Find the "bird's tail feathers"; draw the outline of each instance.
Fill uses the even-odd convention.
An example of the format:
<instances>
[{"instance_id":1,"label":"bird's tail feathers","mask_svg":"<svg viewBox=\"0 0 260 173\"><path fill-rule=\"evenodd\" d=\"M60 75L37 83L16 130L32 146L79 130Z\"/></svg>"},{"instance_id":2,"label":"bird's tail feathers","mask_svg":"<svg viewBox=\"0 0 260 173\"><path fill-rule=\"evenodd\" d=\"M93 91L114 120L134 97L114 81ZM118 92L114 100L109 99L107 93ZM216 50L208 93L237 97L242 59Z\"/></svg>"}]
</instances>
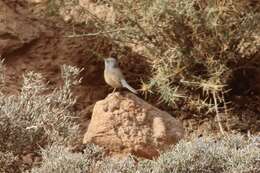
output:
<instances>
[{"instance_id":1,"label":"bird's tail feathers","mask_svg":"<svg viewBox=\"0 0 260 173\"><path fill-rule=\"evenodd\" d=\"M138 94L137 91L128 84L125 79L122 79L121 82L122 86L128 89L132 92L136 94Z\"/></svg>"}]
</instances>

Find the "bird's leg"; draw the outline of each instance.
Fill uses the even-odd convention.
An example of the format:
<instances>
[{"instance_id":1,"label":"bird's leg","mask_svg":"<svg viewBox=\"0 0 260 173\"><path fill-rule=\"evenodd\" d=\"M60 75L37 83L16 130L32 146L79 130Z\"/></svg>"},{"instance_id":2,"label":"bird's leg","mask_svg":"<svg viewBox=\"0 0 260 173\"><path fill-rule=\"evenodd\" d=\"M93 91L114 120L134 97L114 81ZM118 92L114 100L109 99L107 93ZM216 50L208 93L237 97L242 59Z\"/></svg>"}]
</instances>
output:
<instances>
[{"instance_id":1,"label":"bird's leg","mask_svg":"<svg viewBox=\"0 0 260 173\"><path fill-rule=\"evenodd\" d=\"M114 88L112 93L114 93L116 90L116 88Z\"/></svg>"}]
</instances>

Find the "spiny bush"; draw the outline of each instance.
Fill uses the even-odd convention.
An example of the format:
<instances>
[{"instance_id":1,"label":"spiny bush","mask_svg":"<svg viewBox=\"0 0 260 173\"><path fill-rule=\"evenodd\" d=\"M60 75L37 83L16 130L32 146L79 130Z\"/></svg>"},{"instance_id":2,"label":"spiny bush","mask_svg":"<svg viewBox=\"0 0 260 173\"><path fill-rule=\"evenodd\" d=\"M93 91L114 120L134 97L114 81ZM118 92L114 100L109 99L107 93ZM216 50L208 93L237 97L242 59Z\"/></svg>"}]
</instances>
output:
<instances>
[{"instance_id":1,"label":"spiny bush","mask_svg":"<svg viewBox=\"0 0 260 173\"><path fill-rule=\"evenodd\" d=\"M173 105L179 100L185 100L190 110L196 109L202 111L196 107L202 102L208 103L208 107L205 112L213 110L210 103L218 104L224 100L222 96L233 68L251 58L259 51L259 37L257 36L259 25L260 14L252 10L241 7L242 3L231 1L218 1L212 0L208 1L186 0L170 0L134 1L114 0L105 2L113 7L116 13L117 18L116 23L108 25L105 28L100 26L100 29L107 30L115 30L121 28L125 29L121 32L117 32L108 34L112 40L119 40L118 43L128 45L129 42L144 47L143 55L152 60L153 74L149 83L150 88L158 92L162 100L168 104ZM246 44L249 51L242 51ZM216 97L215 103L213 99L210 101L212 97Z\"/></svg>"},{"instance_id":2,"label":"spiny bush","mask_svg":"<svg viewBox=\"0 0 260 173\"><path fill-rule=\"evenodd\" d=\"M101 159L103 154L102 153L101 149L93 145L87 145L87 146L83 153L73 153L69 151L66 147L59 145L53 145L41 150L42 155L43 159L41 166L37 168L33 168L30 173L58 173L56 172L65 173L76 173L91 172L92 168L92 167L97 160Z\"/></svg>"},{"instance_id":3,"label":"spiny bush","mask_svg":"<svg viewBox=\"0 0 260 173\"><path fill-rule=\"evenodd\" d=\"M70 13L73 23L84 22L84 15L87 25L92 25L96 33L83 34L82 36L88 36L103 35L117 45L131 47L140 54L147 58L151 65L153 70L149 80L142 84L141 89L146 93L154 90L159 96L161 101L174 108L176 104L183 109L201 116L217 114L218 123L220 121L219 112L227 108L226 102L224 98L225 93L231 89L228 85L233 73L238 68L244 68L255 60L255 56L260 53L259 31L260 9L257 3L250 5L255 2L226 0L225 1L213 0L206 1L202 0L144 0L140 1L132 0L104 0L100 1L90 2L87 2L93 6L102 6L102 9L113 9L113 20L105 20L101 18L92 10L78 5L74 10L86 11L80 21L72 18L77 13ZM79 32L76 36L80 36ZM256 64L253 68L257 68Z\"/></svg>"}]
</instances>

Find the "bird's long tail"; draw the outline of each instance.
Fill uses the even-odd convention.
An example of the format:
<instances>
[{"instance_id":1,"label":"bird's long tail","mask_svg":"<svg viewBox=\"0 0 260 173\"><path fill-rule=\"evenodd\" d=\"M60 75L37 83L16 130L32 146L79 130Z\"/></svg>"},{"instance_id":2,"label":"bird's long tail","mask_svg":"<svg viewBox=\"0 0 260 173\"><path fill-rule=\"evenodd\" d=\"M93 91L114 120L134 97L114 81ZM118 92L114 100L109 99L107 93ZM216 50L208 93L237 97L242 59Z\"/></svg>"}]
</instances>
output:
<instances>
[{"instance_id":1,"label":"bird's long tail","mask_svg":"<svg viewBox=\"0 0 260 173\"><path fill-rule=\"evenodd\" d=\"M128 84L125 79L122 79L121 82L122 86L128 89L132 92L136 94L138 94L137 91Z\"/></svg>"}]
</instances>

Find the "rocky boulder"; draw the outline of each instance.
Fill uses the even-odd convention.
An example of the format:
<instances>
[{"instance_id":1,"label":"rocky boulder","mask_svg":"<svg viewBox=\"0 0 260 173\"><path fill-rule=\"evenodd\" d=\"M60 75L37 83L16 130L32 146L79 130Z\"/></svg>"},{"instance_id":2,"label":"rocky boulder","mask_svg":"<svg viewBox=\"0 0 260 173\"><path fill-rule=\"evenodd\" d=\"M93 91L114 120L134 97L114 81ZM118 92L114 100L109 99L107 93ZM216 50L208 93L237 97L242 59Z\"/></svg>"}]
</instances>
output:
<instances>
[{"instance_id":1,"label":"rocky boulder","mask_svg":"<svg viewBox=\"0 0 260 173\"><path fill-rule=\"evenodd\" d=\"M184 135L184 130L181 123L165 111L162 111L146 102L135 95L130 93L122 94L117 92L109 95L103 100L99 101L95 104L91 120L87 130L84 136L83 143L94 143L103 147L113 154L128 154L130 153L141 157L150 158L158 156L160 151L167 149L172 144L174 144L180 140Z\"/></svg>"}]
</instances>

